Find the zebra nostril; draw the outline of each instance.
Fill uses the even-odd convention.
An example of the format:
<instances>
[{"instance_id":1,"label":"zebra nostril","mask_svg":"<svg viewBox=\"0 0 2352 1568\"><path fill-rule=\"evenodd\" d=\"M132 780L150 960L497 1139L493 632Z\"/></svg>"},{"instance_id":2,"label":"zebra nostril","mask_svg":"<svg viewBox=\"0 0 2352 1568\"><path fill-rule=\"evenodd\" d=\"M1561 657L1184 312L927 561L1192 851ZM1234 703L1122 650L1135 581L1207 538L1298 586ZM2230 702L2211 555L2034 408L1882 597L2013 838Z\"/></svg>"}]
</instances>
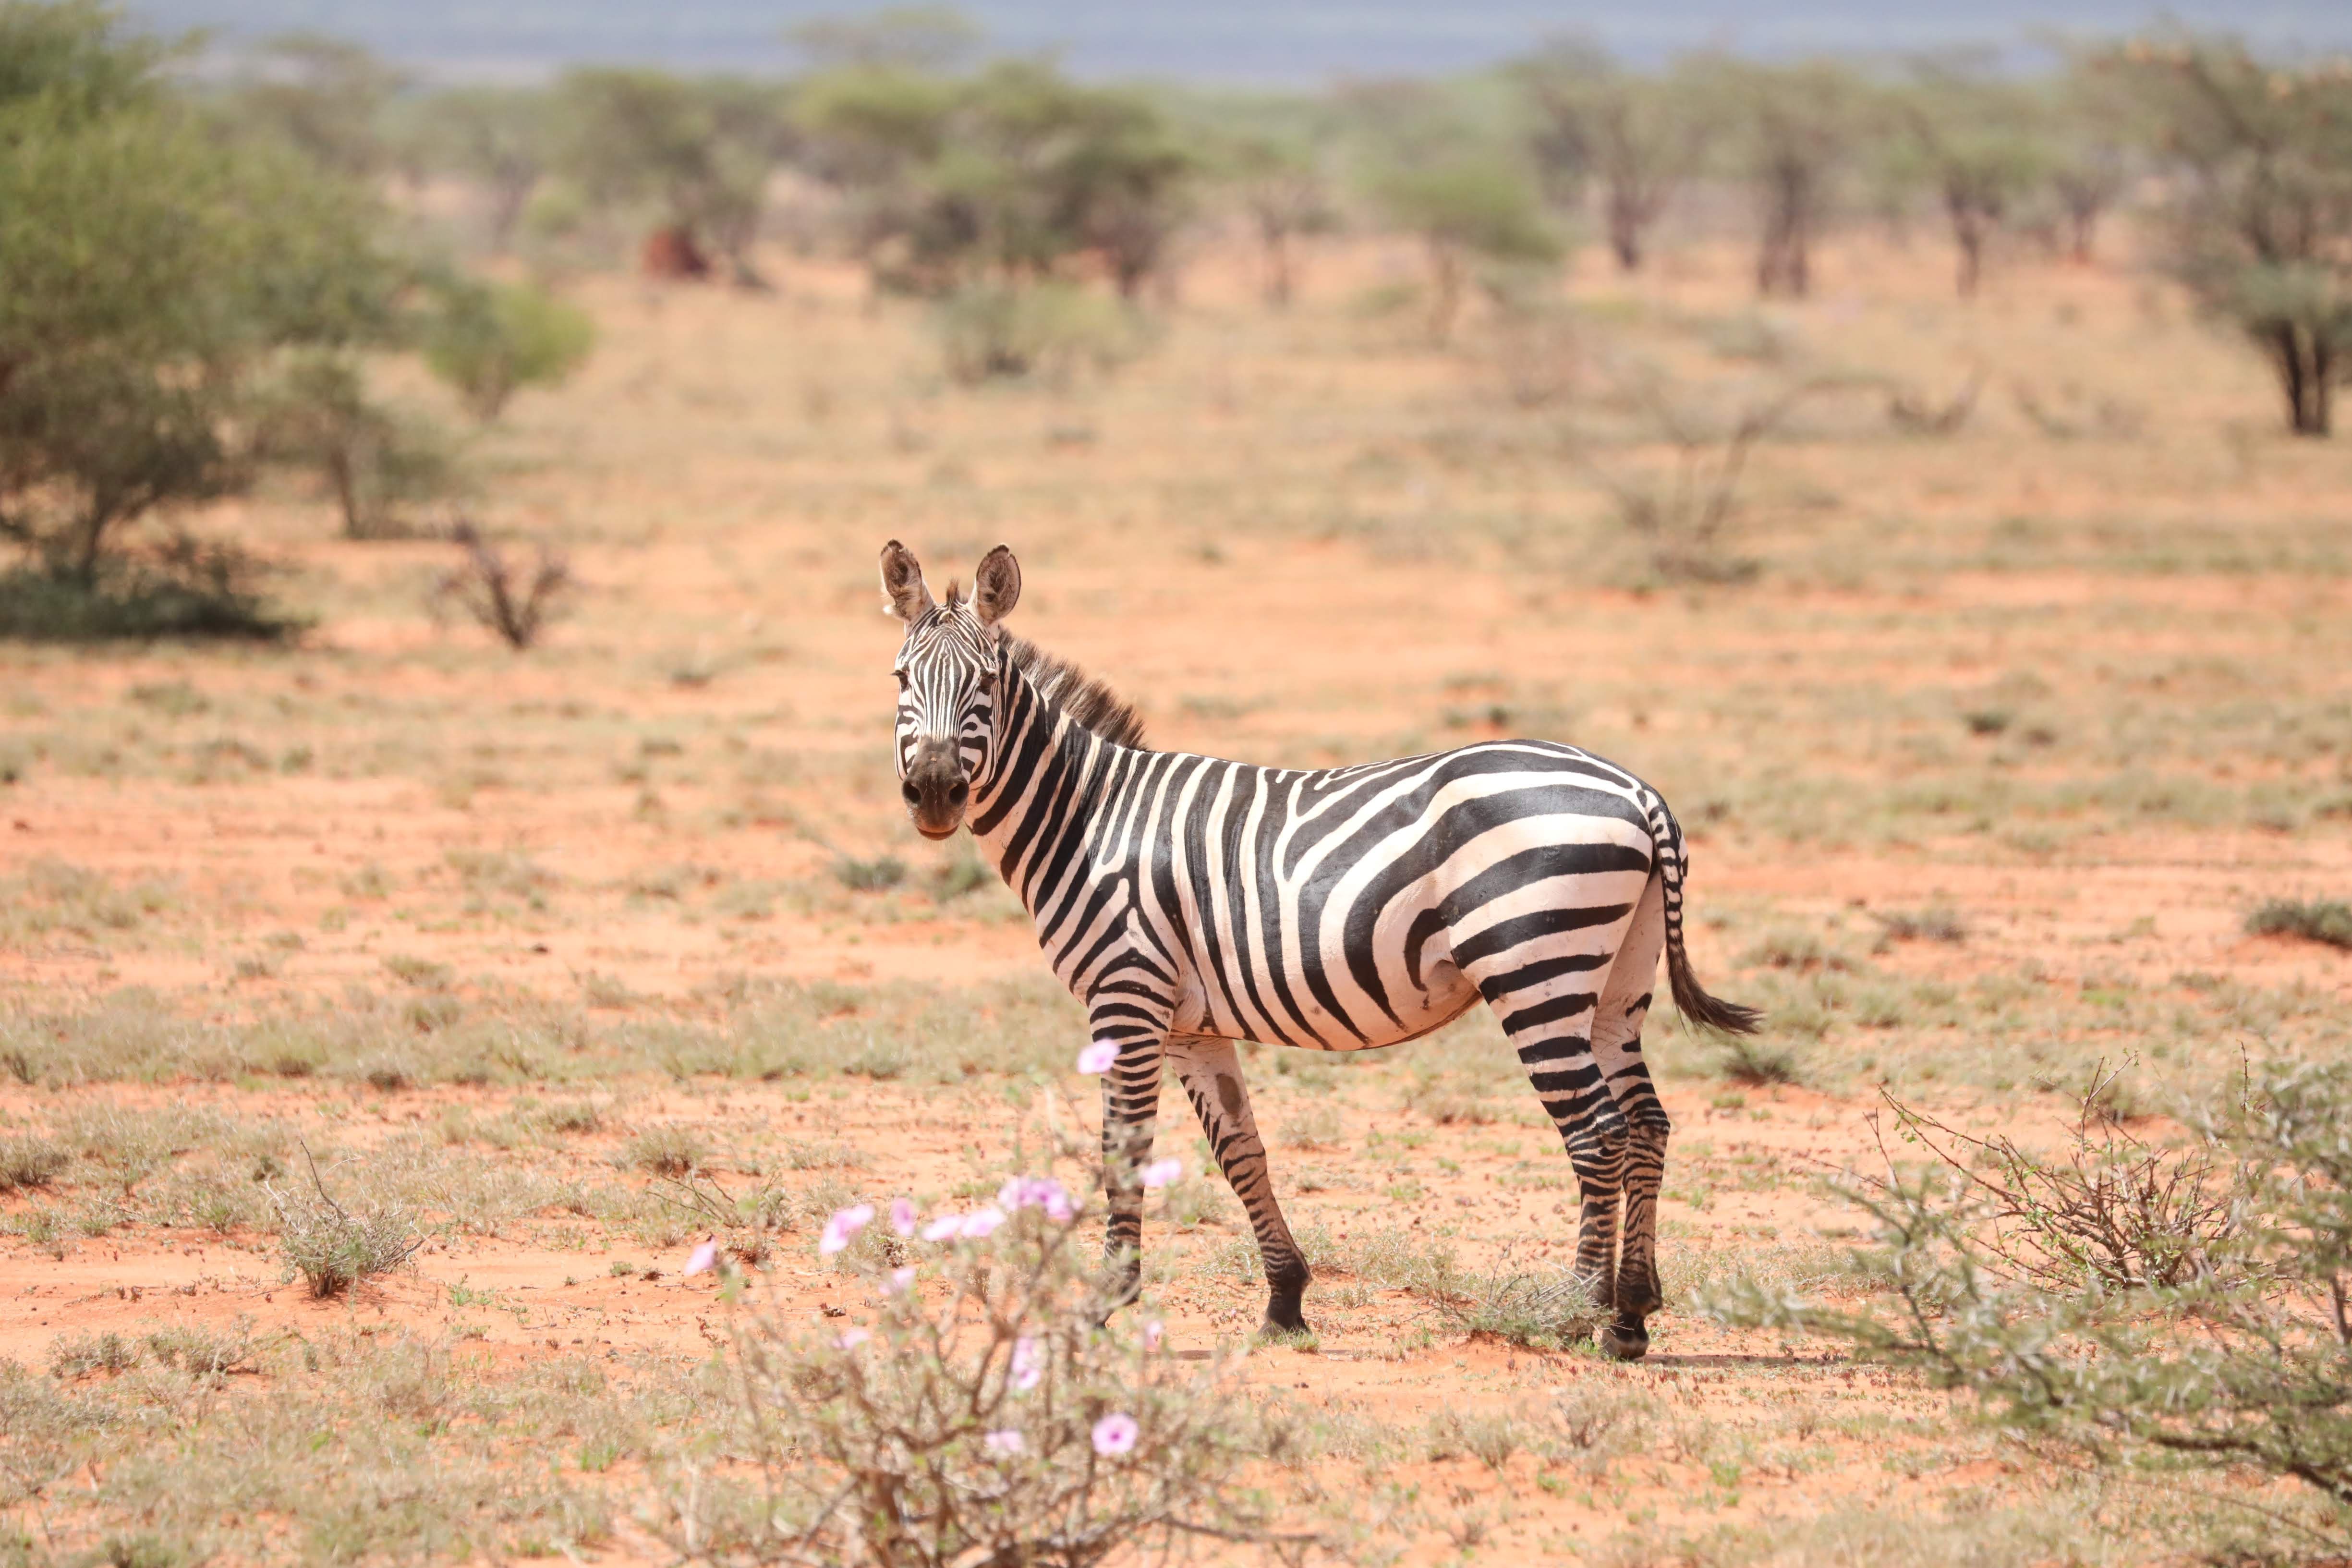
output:
<instances>
[{"instance_id":1,"label":"zebra nostril","mask_svg":"<svg viewBox=\"0 0 2352 1568\"><path fill-rule=\"evenodd\" d=\"M920 793L917 784L913 781L909 780L902 784L902 796L909 805L919 805Z\"/></svg>"},{"instance_id":2,"label":"zebra nostril","mask_svg":"<svg viewBox=\"0 0 2352 1568\"><path fill-rule=\"evenodd\" d=\"M963 779L958 779L951 785L948 793L950 803L961 805L968 799L969 786Z\"/></svg>"}]
</instances>

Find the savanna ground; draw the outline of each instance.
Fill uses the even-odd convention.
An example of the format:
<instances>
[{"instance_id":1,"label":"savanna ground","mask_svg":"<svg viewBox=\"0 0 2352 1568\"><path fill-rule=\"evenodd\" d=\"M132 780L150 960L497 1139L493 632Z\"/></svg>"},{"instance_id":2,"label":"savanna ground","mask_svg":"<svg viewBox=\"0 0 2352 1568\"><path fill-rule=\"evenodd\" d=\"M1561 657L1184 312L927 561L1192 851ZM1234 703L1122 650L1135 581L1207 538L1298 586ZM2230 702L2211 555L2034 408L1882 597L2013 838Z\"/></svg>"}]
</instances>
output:
<instances>
[{"instance_id":1,"label":"savanna ground","mask_svg":"<svg viewBox=\"0 0 2352 1568\"><path fill-rule=\"evenodd\" d=\"M18 1555L126 1562L669 1557L665 1510L721 1391L730 1304L679 1266L705 1229L679 1182L773 1192L789 1233L746 1292L790 1319L863 1310L856 1283L819 1263L810 1218L854 1198L953 1202L1087 1137L1094 1087L1070 1069L1083 1031L1002 886L905 828L888 762L892 625L877 613L876 549L906 539L941 584L1003 539L1027 569L1019 628L1139 699L1158 745L1314 765L1519 732L1573 739L1655 781L1692 832L1699 972L1773 1020L1745 1063L1658 1016L1650 1043L1677 1127L1663 1212L1668 1307L1639 1366L1466 1336L1423 1285L1442 1258L1495 1272L1567 1258L1575 1201L1565 1159L1488 1018L1361 1060L1258 1051L1248 1061L1288 1211L1318 1261L1314 1346L1251 1355L1249 1400L1291 1435L1256 1478L1345 1558L2140 1563L2294 1539L2286 1488L2103 1472L1985 1430L1947 1397L1823 1344L1719 1329L1687 1304L1735 1272L1846 1291L1861 1223L1827 1178L1879 1158L1869 1118L1881 1086L1976 1131L2047 1131L2103 1059L2153 1136L2252 1057L2342 1050L2352 1015L2352 952L2242 929L2259 901L2352 890L2352 466L2344 445L2285 437L2260 363L2137 272L2018 264L1958 307L1939 247L1834 249L1816 301L1757 311L1736 250L1690 247L1630 284L1585 261L1575 334L1488 317L1434 348L1404 297L1409 247L1333 247L1286 317L1260 308L1236 259L1204 256L1146 356L1064 386L951 386L915 306L869 302L853 272L778 257L773 297L587 279L604 342L574 384L523 399L479 448L474 516L494 535L559 544L583 584L569 619L524 656L427 609L447 544L339 542L318 497L268 492L196 519L290 562L280 595L318 619L296 646L0 649L0 1477ZM1612 388L1631 355L1667 366L1694 398L1825 370L1887 376L1925 399L1983 388L1957 433L1906 433L1874 384L1810 397L1753 459L1728 585L1656 582L1597 476L1645 473L1665 456ZM1152 1203L1146 1265L1178 1347L1201 1351L1254 1327L1263 1295L1232 1198L1197 1175ZM323 1302L288 1279L279 1205L309 1202L311 1158L328 1192L414 1223L409 1263ZM1162 1144L1203 1163L1181 1097L1168 1097Z\"/></svg>"}]
</instances>

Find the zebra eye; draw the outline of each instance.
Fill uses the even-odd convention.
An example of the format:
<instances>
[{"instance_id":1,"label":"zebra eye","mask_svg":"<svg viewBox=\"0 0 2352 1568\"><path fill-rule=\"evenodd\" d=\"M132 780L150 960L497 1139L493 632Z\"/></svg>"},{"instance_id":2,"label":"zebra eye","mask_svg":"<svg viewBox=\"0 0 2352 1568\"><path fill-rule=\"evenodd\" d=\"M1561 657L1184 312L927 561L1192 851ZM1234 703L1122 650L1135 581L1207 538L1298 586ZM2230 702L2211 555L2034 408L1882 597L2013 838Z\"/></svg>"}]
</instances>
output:
<instances>
[{"instance_id":1,"label":"zebra eye","mask_svg":"<svg viewBox=\"0 0 2352 1568\"><path fill-rule=\"evenodd\" d=\"M982 693L992 693L996 685L996 676L993 670L984 672L979 677L978 689Z\"/></svg>"},{"instance_id":2,"label":"zebra eye","mask_svg":"<svg viewBox=\"0 0 2352 1568\"><path fill-rule=\"evenodd\" d=\"M894 669L893 674L900 691L906 690L909 684L909 678L908 672L903 669Z\"/></svg>"}]
</instances>

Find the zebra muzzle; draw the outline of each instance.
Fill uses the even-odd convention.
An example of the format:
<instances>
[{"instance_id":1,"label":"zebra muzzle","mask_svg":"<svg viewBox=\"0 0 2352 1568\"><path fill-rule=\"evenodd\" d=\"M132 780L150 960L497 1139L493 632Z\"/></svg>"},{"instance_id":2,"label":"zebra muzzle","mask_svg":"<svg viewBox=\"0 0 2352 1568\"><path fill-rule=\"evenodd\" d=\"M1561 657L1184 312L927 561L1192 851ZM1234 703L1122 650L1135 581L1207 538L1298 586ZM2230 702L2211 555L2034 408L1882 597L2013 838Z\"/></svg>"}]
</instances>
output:
<instances>
[{"instance_id":1,"label":"zebra muzzle","mask_svg":"<svg viewBox=\"0 0 2352 1568\"><path fill-rule=\"evenodd\" d=\"M935 754L920 755L906 775L901 792L914 826L928 838L938 839L950 836L961 825L971 790L950 753L944 757Z\"/></svg>"}]
</instances>

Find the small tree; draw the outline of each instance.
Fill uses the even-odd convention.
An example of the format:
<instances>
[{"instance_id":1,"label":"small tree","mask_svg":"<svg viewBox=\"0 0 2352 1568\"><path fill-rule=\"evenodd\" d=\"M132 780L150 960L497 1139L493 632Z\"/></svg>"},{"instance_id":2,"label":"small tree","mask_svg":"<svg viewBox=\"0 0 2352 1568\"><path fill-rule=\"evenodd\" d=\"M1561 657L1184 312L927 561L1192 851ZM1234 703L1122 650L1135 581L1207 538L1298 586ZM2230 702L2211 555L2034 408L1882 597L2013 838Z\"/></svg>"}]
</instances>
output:
<instances>
[{"instance_id":1,"label":"small tree","mask_svg":"<svg viewBox=\"0 0 2352 1568\"><path fill-rule=\"evenodd\" d=\"M1265 303L1277 310L1287 309L1295 295L1297 271L1297 241L1307 236L1328 232L1339 223L1330 184L1316 146L1307 136L1268 130L1244 135L1232 145L1223 163L1240 204L1258 238L1263 262L1261 290Z\"/></svg>"},{"instance_id":2,"label":"small tree","mask_svg":"<svg viewBox=\"0 0 2352 1568\"><path fill-rule=\"evenodd\" d=\"M1976 61L1963 59L1925 60L1914 65L1915 81L1895 103L1903 133L1898 153L1935 194L1945 213L1958 254L1956 283L1961 298L1974 297L1980 284L1986 247L2017 203L2038 183L2047 161L2037 121L2038 104L2029 91L1994 78Z\"/></svg>"},{"instance_id":3,"label":"small tree","mask_svg":"<svg viewBox=\"0 0 2352 1568\"><path fill-rule=\"evenodd\" d=\"M2066 254L2077 265L2088 265L2094 258L2097 227L2102 218L2122 196L2132 169L2129 99L2112 74L2098 69L2095 59L2077 59L2051 89L2043 117L2049 128L2047 182L2064 220Z\"/></svg>"},{"instance_id":4,"label":"small tree","mask_svg":"<svg viewBox=\"0 0 2352 1568\"><path fill-rule=\"evenodd\" d=\"M95 587L109 547L124 525L161 506L216 496L242 480L245 457L233 437L255 367L282 347L374 342L389 331L397 272L374 245L374 212L364 196L273 148L209 136L157 81L163 52L89 5L18 4L0 9L0 530L86 591Z\"/></svg>"},{"instance_id":5,"label":"small tree","mask_svg":"<svg viewBox=\"0 0 2352 1568\"><path fill-rule=\"evenodd\" d=\"M2298 68L2263 62L2239 44L2184 37L2128 45L2101 58L2100 66L2126 86L2139 111L2142 132L2175 174L2164 215L2171 243L2171 267L2215 314L2236 324L2269 359L2285 398L2289 428L2297 435L2326 436L2331 427L2331 388L2352 362L2352 82L2333 68Z\"/></svg>"},{"instance_id":6,"label":"small tree","mask_svg":"<svg viewBox=\"0 0 2352 1568\"><path fill-rule=\"evenodd\" d=\"M268 459L313 469L323 477L337 504L347 540L375 540L404 537L410 531L404 508L446 492L455 479L455 466L447 445L435 426L381 405L367 395L363 368L353 354L337 351L295 351L257 402L257 453Z\"/></svg>"},{"instance_id":7,"label":"small tree","mask_svg":"<svg viewBox=\"0 0 2352 1568\"><path fill-rule=\"evenodd\" d=\"M583 310L535 286L452 279L441 284L441 306L425 329L423 345L427 366L457 390L471 413L486 422L497 419L515 392L526 386L559 384L584 362L595 344L594 322Z\"/></svg>"},{"instance_id":8,"label":"small tree","mask_svg":"<svg viewBox=\"0 0 2352 1568\"><path fill-rule=\"evenodd\" d=\"M1648 235L1675 192L1697 169L1717 127L1705 93L1676 79L1663 79L1629 72L1588 45L1556 45L1523 64L1517 72L1536 120L1530 147L1554 201L1579 202L1586 181L1598 184L1609 244L1622 271L1639 269Z\"/></svg>"},{"instance_id":9,"label":"small tree","mask_svg":"<svg viewBox=\"0 0 2352 1568\"><path fill-rule=\"evenodd\" d=\"M1725 106L1736 134L1731 140L1731 166L1754 187L1761 222L1754 272L1759 293L1802 297L1811 289L1811 250L1833 206L1836 184L1863 133L1868 107L1865 89L1850 69L1835 62L1816 61L1789 66L1765 66L1718 58L1695 62L1686 73L1690 89Z\"/></svg>"},{"instance_id":10,"label":"small tree","mask_svg":"<svg viewBox=\"0 0 2352 1568\"><path fill-rule=\"evenodd\" d=\"M891 64L845 67L804 84L796 107L812 168L848 197L851 234L877 286L955 301L940 317L959 374L1011 374L1024 353L970 353L970 343L1011 342L998 328L1075 320L1068 297L1046 298L1091 261L1099 262L1123 298L1132 299L1164 263L1169 241L1185 215L1196 160L1157 104L1139 94L1074 84L1047 64L1003 60L968 79L951 79Z\"/></svg>"},{"instance_id":11,"label":"small tree","mask_svg":"<svg viewBox=\"0 0 2352 1568\"><path fill-rule=\"evenodd\" d=\"M229 113L237 122L278 138L335 175L365 180L383 173L391 159L385 123L387 107L406 84L404 76L357 44L310 33L293 33L273 38L255 52L228 98Z\"/></svg>"},{"instance_id":12,"label":"small tree","mask_svg":"<svg viewBox=\"0 0 2352 1568\"><path fill-rule=\"evenodd\" d=\"M1390 170L1376 181L1375 194L1393 223L1421 237L1429 259L1433 289L1429 325L1433 339L1442 342L1450 336L1472 262L1546 266L1559 260L1560 243L1542 219L1532 188L1524 174L1503 159L1465 159Z\"/></svg>"},{"instance_id":13,"label":"small tree","mask_svg":"<svg viewBox=\"0 0 2352 1568\"><path fill-rule=\"evenodd\" d=\"M559 163L591 199L610 205L649 208L689 251L712 244L728 261L736 282L756 288L761 281L749 252L764 208L767 179L791 146L790 126L780 94L760 84L723 78L694 82L653 69L580 68L570 73L558 84Z\"/></svg>"},{"instance_id":14,"label":"small tree","mask_svg":"<svg viewBox=\"0 0 2352 1568\"><path fill-rule=\"evenodd\" d=\"M421 107L418 117L420 153L430 164L478 183L488 196L489 237L492 251L502 253L509 249L524 210L548 171L553 153L551 106L544 92L517 89L469 87L437 92Z\"/></svg>"}]
</instances>

